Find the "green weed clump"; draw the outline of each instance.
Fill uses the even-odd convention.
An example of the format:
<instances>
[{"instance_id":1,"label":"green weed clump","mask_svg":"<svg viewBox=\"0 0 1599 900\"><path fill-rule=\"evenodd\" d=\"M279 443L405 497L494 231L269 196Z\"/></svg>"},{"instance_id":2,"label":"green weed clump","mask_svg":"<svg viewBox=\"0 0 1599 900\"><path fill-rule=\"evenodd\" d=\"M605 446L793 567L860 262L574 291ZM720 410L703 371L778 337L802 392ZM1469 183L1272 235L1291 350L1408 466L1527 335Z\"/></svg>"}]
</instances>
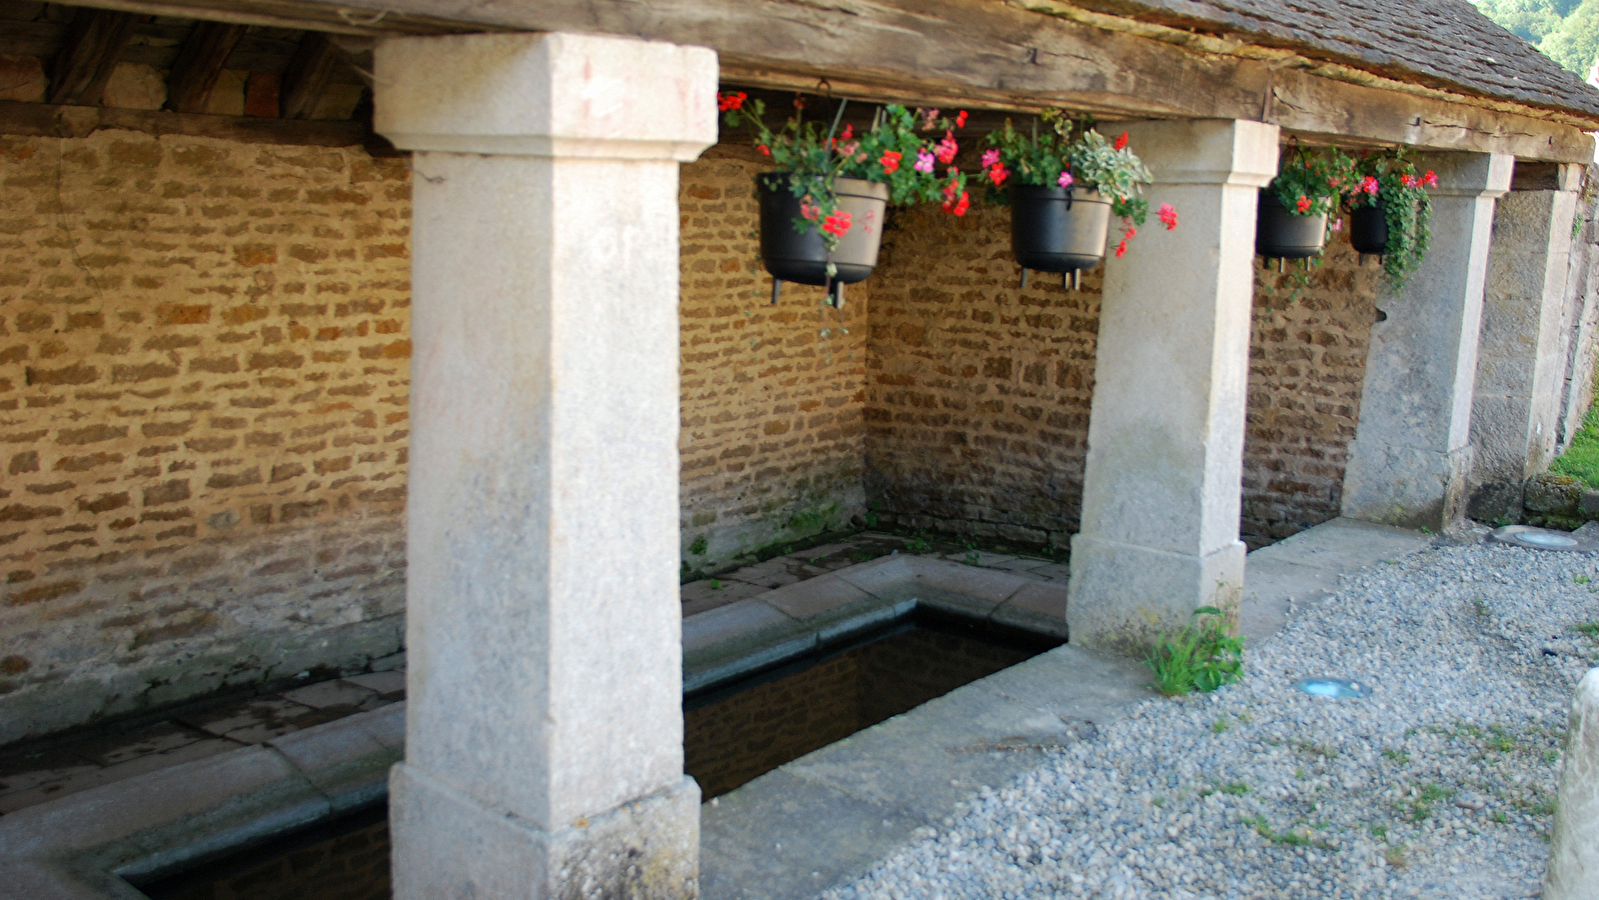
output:
<instances>
[{"instance_id":1,"label":"green weed clump","mask_svg":"<svg viewBox=\"0 0 1599 900\"><path fill-rule=\"evenodd\" d=\"M1243 639L1227 633L1225 615L1219 608L1202 607L1194 612L1194 623L1159 640L1145 661L1157 677L1155 687L1167 696L1185 696L1195 690L1207 692L1241 680Z\"/></svg>"},{"instance_id":2,"label":"green weed clump","mask_svg":"<svg viewBox=\"0 0 1599 900\"><path fill-rule=\"evenodd\" d=\"M1599 402L1584 417L1583 425L1574 437L1570 447L1550 465L1549 471L1554 474L1569 476L1580 480L1591 488L1599 488Z\"/></svg>"}]
</instances>

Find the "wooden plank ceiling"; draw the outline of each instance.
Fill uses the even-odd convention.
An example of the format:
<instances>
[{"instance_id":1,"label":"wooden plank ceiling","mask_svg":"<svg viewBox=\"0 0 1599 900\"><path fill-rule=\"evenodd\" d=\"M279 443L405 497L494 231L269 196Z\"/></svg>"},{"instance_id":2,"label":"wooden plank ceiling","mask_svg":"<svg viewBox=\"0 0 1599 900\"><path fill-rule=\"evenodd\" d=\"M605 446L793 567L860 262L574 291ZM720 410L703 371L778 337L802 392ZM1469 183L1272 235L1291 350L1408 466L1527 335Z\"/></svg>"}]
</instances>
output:
<instances>
[{"instance_id":1,"label":"wooden plank ceiling","mask_svg":"<svg viewBox=\"0 0 1599 900\"><path fill-rule=\"evenodd\" d=\"M21 0L0 0L0 133L74 136L109 127L265 142L335 146L366 144L376 152L393 152L386 142L371 135L370 39L289 28L223 22Z\"/></svg>"}]
</instances>

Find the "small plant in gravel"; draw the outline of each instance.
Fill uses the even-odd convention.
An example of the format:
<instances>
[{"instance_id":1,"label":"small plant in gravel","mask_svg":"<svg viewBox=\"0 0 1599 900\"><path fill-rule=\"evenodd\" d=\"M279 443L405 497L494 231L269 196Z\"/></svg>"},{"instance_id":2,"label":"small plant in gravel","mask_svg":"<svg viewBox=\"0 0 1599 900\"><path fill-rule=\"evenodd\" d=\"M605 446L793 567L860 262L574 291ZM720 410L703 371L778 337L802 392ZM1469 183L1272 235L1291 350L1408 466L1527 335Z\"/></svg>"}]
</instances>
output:
<instances>
[{"instance_id":1,"label":"small plant in gravel","mask_svg":"<svg viewBox=\"0 0 1599 900\"><path fill-rule=\"evenodd\" d=\"M1408 863L1405 846L1401 844L1392 846L1386 849L1384 853L1384 859L1388 866L1398 869L1404 869Z\"/></svg>"},{"instance_id":2,"label":"small plant in gravel","mask_svg":"<svg viewBox=\"0 0 1599 900\"><path fill-rule=\"evenodd\" d=\"M1594 641L1599 642L1599 621L1583 622L1575 626L1576 631Z\"/></svg>"},{"instance_id":3,"label":"small plant in gravel","mask_svg":"<svg viewBox=\"0 0 1599 900\"><path fill-rule=\"evenodd\" d=\"M1221 734L1229 730L1231 724L1227 717L1224 715L1217 718L1214 722L1211 729L1214 734Z\"/></svg>"},{"instance_id":4,"label":"small plant in gravel","mask_svg":"<svg viewBox=\"0 0 1599 900\"><path fill-rule=\"evenodd\" d=\"M1195 690L1207 692L1241 680L1243 640L1227 633L1225 614L1219 608L1206 606L1194 611L1194 623L1159 640L1145 662L1155 674L1157 681L1155 687L1166 696L1185 696Z\"/></svg>"},{"instance_id":5,"label":"small plant in gravel","mask_svg":"<svg viewBox=\"0 0 1599 900\"><path fill-rule=\"evenodd\" d=\"M718 590L723 587L723 583L719 580L715 579L711 579L708 584L709 588L713 590Z\"/></svg>"},{"instance_id":6,"label":"small plant in gravel","mask_svg":"<svg viewBox=\"0 0 1599 900\"><path fill-rule=\"evenodd\" d=\"M922 537L918 536L909 541L905 545L906 551L912 553L924 553L931 550L931 545Z\"/></svg>"},{"instance_id":7,"label":"small plant in gravel","mask_svg":"<svg viewBox=\"0 0 1599 900\"><path fill-rule=\"evenodd\" d=\"M1385 759L1400 765L1406 764L1411 760L1408 751L1400 750L1396 750L1385 748L1380 752Z\"/></svg>"},{"instance_id":8,"label":"small plant in gravel","mask_svg":"<svg viewBox=\"0 0 1599 900\"><path fill-rule=\"evenodd\" d=\"M1444 788L1433 782L1427 782L1413 788L1408 792L1409 796L1401 800L1399 805L1410 821L1419 823L1428 820L1433 814L1438 804L1453 798L1457 791Z\"/></svg>"},{"instance_id":9,"label":"small plant in gravel","mask_svg":"<svg viewBox=\"0 0 1599 900\"><path fill-rule=\"evenodd\" d=\"M1302 751L1314 755L1319 755L1329 760L1337 758L1338 754L1338 750L1331 745L1326 743L1317 743L1306 741L1302 741L1297 744L1297 748Z\"/></svg>"},{"instance_id":10,"label":"small plant in gravel","mask_svg":"<svg viewBox=\"0 0 1599 900\"><path fill-rule=\"evenodd\" d=\"M1219 789L1222 793L1233 796L1241 796L1249 792L1250 789L1247 783L1240 781L1235 782L1230 782L1220 785Z\"/></svg>"}]
</instances>

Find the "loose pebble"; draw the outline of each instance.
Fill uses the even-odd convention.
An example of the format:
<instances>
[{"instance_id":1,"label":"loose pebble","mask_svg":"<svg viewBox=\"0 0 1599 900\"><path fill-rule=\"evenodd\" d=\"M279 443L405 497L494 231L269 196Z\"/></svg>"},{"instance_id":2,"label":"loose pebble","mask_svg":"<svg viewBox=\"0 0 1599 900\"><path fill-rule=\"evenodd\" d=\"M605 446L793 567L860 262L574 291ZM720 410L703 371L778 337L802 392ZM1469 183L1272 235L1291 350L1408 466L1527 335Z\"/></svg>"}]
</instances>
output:
<instances>
[{"instance_id":1,"label":"loose pebble","mask_svg":"<svg viewBox=\"0 0 1599 900\"><path fill-rule=\"evenodd\" d=\"M1450 544L1346 575L1340 590L1324 600L1297 604L1286 629L1245 653L1246 680L1216 692L1177 700L1153 698L998 790L985 790L962 817L930 823L920 839L855 882L823 893L825 900L1001 898L1431 898L1461 900L1537 897L1545 862L1567 709L1578 679L1599 660L1599 640L1575 627L1599 618L1599 554L1551 553L1494 544ZM1335 699L1302 693L1294 682L1315 675L1355 680L1371 689L1364 699Z\"/></svg>"}]
</instances>

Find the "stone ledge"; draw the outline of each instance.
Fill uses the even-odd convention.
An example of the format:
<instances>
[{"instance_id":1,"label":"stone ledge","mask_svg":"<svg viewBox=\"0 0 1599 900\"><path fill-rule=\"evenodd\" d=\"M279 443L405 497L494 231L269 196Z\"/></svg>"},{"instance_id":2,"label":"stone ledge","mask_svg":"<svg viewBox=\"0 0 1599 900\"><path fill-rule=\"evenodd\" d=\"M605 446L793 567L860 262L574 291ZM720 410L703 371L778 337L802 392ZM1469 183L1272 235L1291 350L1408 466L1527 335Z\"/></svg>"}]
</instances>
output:
<instances>
[{"instance_id":1,"label":"stone ledge","mask_svg":"<svg viewBox=\"0 0 1599 900\"><path fill-rule=\"evenodd\" d=\"M384 796L388 768L402 756L404 703L398 703L287 735L267 745L248 747L130 778L26 808L0 818L0 882L32 900L142 897L123 878L151 877L197 864L292 829L308 825Z\"/></svg>"},{"instance_id":2,"label":"stone ledge","mask_svg":"<svg viewBox=\"0 0 1599 900\"><path fill-rule=\"evenodd\" d=\"M908 614L920 606L1003 627L1022 629L1065 641L1068 637L1064 615L1067 585L1038 581L1023 575L927 557L892 555L791 584L683 619L684 693L702 690L868 630Z\"/></svg>"},{"instance_id":3,"label":"stone ledge","mask_svg":"<svg viewBox=\"0 0 1599 900\"><path fill-rule=\"evenodd\" d=\"M1572 529L1588 521L1599 520L1599 491L1589 487L1580 480L1572 477L1545 473L1529 479L1524 486L1523 503L1525 524L1548 527Z\"/></svg>"}]
</instances>

